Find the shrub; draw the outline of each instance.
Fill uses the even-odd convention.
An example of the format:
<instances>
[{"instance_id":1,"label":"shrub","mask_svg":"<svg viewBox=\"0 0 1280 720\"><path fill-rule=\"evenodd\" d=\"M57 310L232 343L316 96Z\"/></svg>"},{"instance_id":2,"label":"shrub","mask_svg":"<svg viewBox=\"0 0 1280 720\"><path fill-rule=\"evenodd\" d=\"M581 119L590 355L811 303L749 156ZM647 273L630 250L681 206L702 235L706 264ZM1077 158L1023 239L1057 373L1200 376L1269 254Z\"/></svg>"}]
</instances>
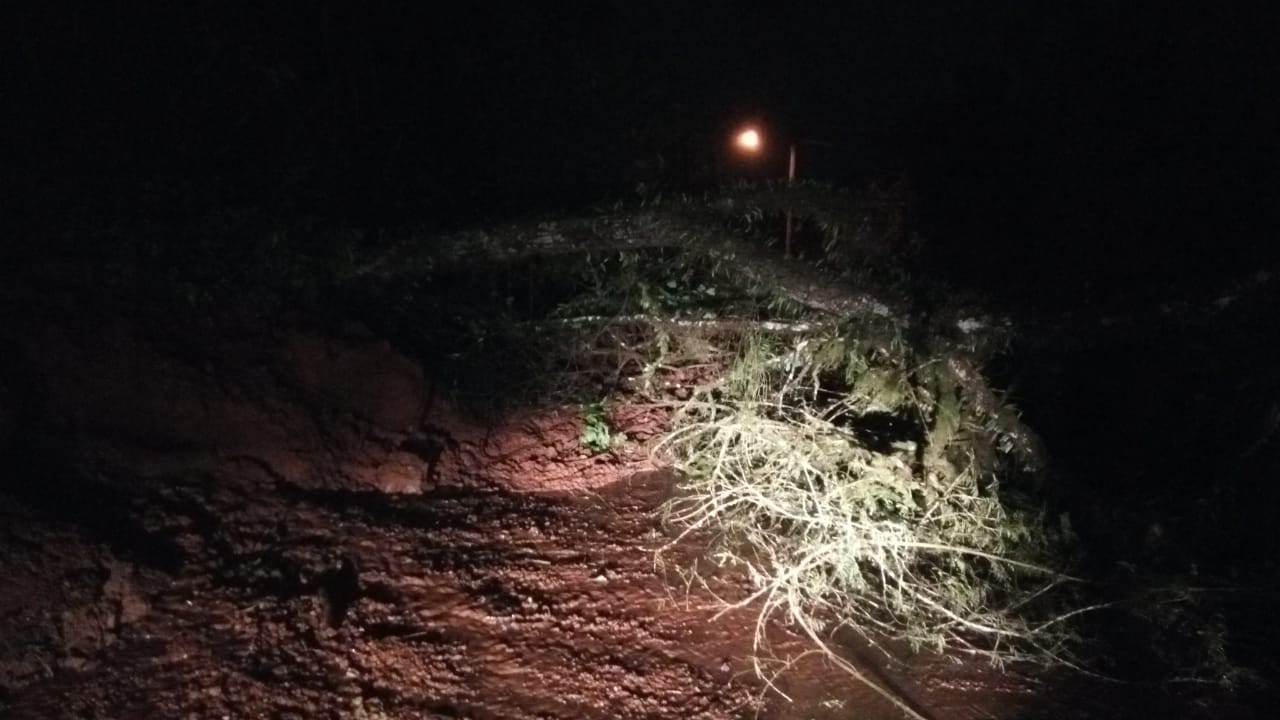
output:
<instances>
[{"instance_id":1,"label":"shrub","mask_svg":"<svg viewBox=\"0 0 1280 720\"><path fill-rule=\"evenodd\" d=\"M766 654L765 624L776 615L804 631L825 655L843 664L827 640L836 629L849 628L887 653L900 640L914 649L978 655L996 664L1019 660L1050 664L1064 660L1071 638L1067 612L1055 612L1052 589L1071 579L1049 566L1059 549L1054 529L1033 509L1015 507L1000 489L1000 474L1018 467L990 414L944 371L944 357L916 363L904 343L890 333L883 341L850 341L851 335L786 342L755 337L746 342L721 383L697 395L681 408L662 446L682 474L681 492L663 507L664 518L679 529L679 537L658 554L662 563L675 543L694 532L710 533L712 560L746 569L755 592L725 608L761 603L755 638L758 654ZM870 418L896 418L887 437L867 434ZM681 567L691 583L701 579L696 568ZM863 327L857 335L876 337Z\"/></svg>"}]
</instances>

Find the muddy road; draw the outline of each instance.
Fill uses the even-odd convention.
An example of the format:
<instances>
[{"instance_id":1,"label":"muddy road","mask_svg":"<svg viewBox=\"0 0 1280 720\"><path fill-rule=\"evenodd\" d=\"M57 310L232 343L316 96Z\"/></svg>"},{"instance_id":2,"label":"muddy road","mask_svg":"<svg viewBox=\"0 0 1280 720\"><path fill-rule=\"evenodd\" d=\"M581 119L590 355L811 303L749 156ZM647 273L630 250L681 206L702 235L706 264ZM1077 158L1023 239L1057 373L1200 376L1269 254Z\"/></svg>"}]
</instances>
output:
<instances>
[{"instance_id":1,"label":"muddy road","mask_svg":"<svg viewBox=\"0 0 1280 720\"><path fill-rule=\"evenodd\" d=\"M618 407L613 420L632 440L614 452L592 454L579 442L580 420L572 407L527 412L481 423L443 407L418 366L366 332L332 335L297 329L184 344L124 322L25 323L13 313L5 369L5 477L0 490L0 718L776 718L899 718L901 711L813 655L798 661L766 688L751 670L755 616L750 607L719 615L719 603L748 593L745 578L731 570L709 572L710 587L686 587L677 574L655 567L653 552L671 538L653 512L675 487L673 474L651 464L647 450L663 418L650 407ZM1224 699L1088 681L1074 675L1035 676L922 657L897 665L851 645L850 660L928 718L1252 717ZM809 646L785 627L771 622L767 633L778 657L800 656ZM699 545L694 541L675 549L673 558L694 561Z\"/></svg>"}]
</instances>

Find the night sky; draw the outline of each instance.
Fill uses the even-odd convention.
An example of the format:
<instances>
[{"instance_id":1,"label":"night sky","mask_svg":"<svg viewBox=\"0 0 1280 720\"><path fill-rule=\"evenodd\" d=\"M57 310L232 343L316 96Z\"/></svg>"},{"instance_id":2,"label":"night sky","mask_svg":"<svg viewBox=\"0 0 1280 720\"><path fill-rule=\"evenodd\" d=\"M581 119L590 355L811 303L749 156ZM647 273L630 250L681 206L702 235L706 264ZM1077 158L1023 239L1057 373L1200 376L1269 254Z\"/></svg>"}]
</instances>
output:
<instances>
[{"instance_id":1,"label":"night sky","mask_svg":"<svg viewBox=\"0 0 1280 720\"><path fill-rule=\"evenodd\" d=\"M168 3L137 12L130 3L7 3L1 65L8 188L21 243L32 243L70 218L134 217L152 212L197 215L212 208L250 207L371 227L416 221L445 227L526 212L567 212L596 201L633 197L636 187L701 191L743 174L774 175L784 172L780 153L747 170L725 157L726 133L744 117L762 121L781 138L818 139L840 148L801 147L800 176L855 187L876 174L905 173L918 197L922 231L941 261L997 281L1010 273L1062 273L1080 281L1121 284L1143 275L1174 283L1231 276L1274 263L1280 167L1277 26L1273 14L1240 3L994 2L673 2L461 3L449 10L423 3Z\"/></svg>"}]
</instances>

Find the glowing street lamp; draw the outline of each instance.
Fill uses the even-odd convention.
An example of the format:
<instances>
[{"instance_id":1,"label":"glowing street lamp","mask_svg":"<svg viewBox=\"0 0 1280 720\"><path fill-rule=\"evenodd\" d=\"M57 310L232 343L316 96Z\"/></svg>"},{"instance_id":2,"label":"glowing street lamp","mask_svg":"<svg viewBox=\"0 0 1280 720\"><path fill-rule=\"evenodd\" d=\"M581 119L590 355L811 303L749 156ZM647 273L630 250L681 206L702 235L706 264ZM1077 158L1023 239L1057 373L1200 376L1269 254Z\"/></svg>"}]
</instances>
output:
<instances>
[{"instance_id":1,"label":"glowing street lamp","mask_svg":"<svg viewBox=\"0 0 1280 720\"><path fill-rule=\"evenodd\" d=\"M736 137L736 144L745 151L751 153L758 153L762 147L762 140L758 130L749 127L742 130Z\"/></svg>"},{"instance_id":2,"label":"glowing street lamp","mask_svg":"<svg viewBox=\"0 0 1280 720\"><path fill-rule=\"evenodd\" d=\"M759 131L753 127L747 127L740 130L735 139L735 144L744 151L751 154L759 153L763 146L763 140ZM786 212L784 242L784 256L789 258L790 254L792 230L792 214L789 208ZM796 173L796 144L792 142L789 146L789 154L787 180L789 185L794 181Z\"/></svg>"}]
</instances>

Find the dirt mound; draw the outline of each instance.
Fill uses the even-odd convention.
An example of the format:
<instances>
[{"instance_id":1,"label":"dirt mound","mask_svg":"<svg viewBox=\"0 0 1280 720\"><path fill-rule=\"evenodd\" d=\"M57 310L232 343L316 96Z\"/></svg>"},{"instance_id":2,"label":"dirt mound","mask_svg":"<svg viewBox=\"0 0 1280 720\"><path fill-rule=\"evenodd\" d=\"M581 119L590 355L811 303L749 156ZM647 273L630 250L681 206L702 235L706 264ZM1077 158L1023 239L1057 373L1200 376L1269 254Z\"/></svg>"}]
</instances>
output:
<instances>
[{"instance_id":1,"label":"dirt mound","mask_svg":"<svg viewBox=\"0 0 1280 720\"><path fill-rule=\"evenodd\" d=\"M753 686L735 682L729 660L689 637L710 638L706 610L672 612L665 584L653 574L651 510L666 475L636 482L637 494L590 493L648 466L644 446L659 418L642 408L621 411L633 442L617 452L593 454L580 442L581 420L572 408L524 412L491 429L435 404L420 368L385 344L363 337L327 338L294 330L271 338L226 339L189 352L152 338L138 326L118 321L89 327L48 326L19 339L36 426L24 429L23 475L10 484L2 569L11 581L0 595L0 684L18 717L232 716L727 717L755 702ZM730 634L717 640L728 652L741 642ZM55 447L67 461L45 463Z\"/></svg>"}]
</instances>

